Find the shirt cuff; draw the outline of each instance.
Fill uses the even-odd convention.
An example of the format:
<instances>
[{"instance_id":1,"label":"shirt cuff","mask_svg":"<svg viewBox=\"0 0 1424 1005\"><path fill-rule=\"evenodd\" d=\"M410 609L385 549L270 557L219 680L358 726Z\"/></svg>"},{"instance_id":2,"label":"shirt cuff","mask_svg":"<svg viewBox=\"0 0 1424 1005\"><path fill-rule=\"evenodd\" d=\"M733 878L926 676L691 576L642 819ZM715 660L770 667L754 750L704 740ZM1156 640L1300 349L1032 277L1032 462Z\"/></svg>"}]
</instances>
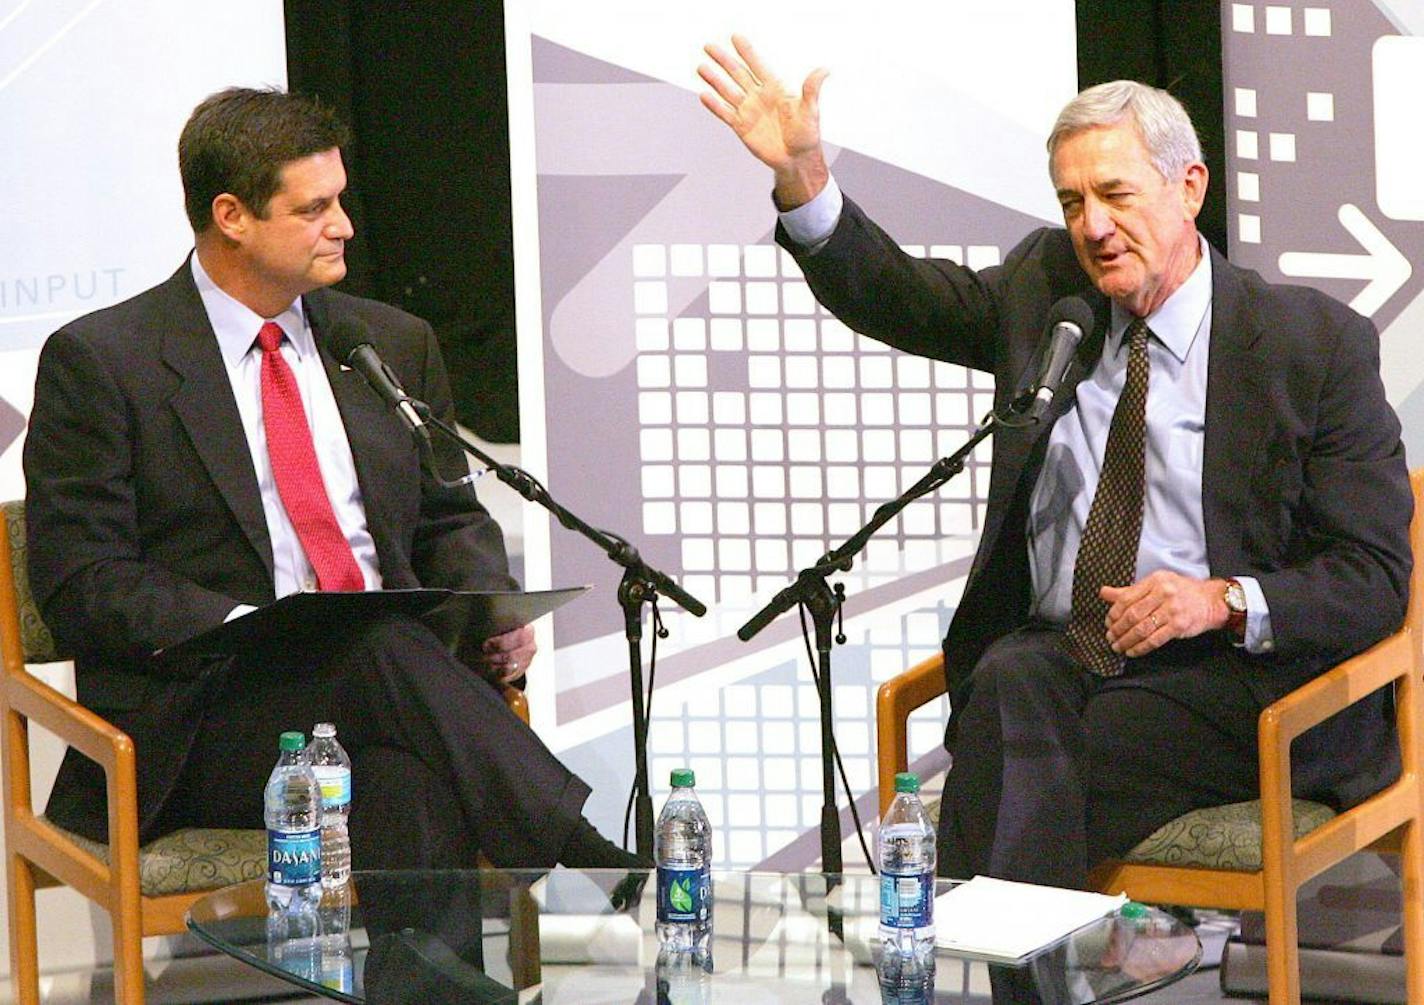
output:
<instances>
[{"instance_id":1,"label":"shirt cuff","mask_svg":"<svg viewBox=\"0 0 1424 1005\"><path fill-rule=\"evenodd\" d=\"M793 209L779 214L780 222L793 243L814 255L829 239L837 224L843 208L843 195L832 175L822 191L806 203Z\"/></svg>"},{"instance_id":2,"label":"shirt cuff","mask_svg":"<svg viewBox=\"0 0 1424 1005\"><path fill-rule=\"evenodd\" d=\"M1274 651L1275 645L1268 607L1263 593L1257 580L1253 577L1237 576L1236 580L1241 586L1246 596L1247 619L1244 648L1252 654L1268 654Z\"/></svg>"},{"instance_id":3,"label":"shirt cuff","mask_svg":"<svg viewBox=\"0 0 1424 1005\"><path fill-rule=\"evenodd\" d=\"M257 610L258 608L252 605L244 604L239 604L230 611L224 619L224 623L230 622L249 613Z\"/></svg>"}]
</instances>

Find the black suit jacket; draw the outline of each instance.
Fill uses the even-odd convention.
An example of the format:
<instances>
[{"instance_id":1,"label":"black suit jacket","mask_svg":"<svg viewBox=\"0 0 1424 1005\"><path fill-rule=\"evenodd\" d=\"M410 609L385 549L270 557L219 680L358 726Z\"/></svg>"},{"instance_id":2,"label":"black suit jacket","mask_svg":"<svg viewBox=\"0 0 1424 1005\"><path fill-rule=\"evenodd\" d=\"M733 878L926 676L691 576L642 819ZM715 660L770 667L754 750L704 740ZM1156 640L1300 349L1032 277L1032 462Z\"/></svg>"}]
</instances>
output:
<instances>
[{"instance_id":1,"label":"black suit jacket","mask_svg":"<svg viewBox=\"0 0 1424 1005\"><path fill-rule=\"evenodd\" d=\"M1413 506L1398 423L1379 378L1378 336L1371 322L1314 289L1268 284L1253 272L1235 267L1212 251L1213 295L1202 483L1207 558L1213 577L1256 576L1269 606L1276 650L1249 659L1250 685L1264 705L1328 667L1394 631L1402 621L1412 563L1407 530ZM1062 296L1079 295L1093 307L1097 329L1082 344L1065 383L1066 392L1098 362L1111 308L1078 265L1066 230L1046 227L1028 236L997 266L976 273L950 262L909 257L848 198L837 228L824 246L809 255L778 229L778 240L794 254L817 297L853 329L910 352L994 373L996 406L1006 406L1033 374L1050 308ZM947 684L955 695L989 643L1026 621L1031 591L1026 542L1028 502L1044 457L1051 421L1025 429L1000 428L995 437L985 524L963 596L945 638ZM1061 393L1049 415L1055 420L1071 403L1071 393Z\"/></svg>"},{"instance_id":2,"label":"black suit jacket","mask_svg":"<svg viewBox=\"0 0 1424 1005\"><path fill-rule=\"evenodd\" d=\"M214 334L186 262L168 281L125 302L77 320L51 335L41 354L25 455L31 584L45 619L63 648L76 654L77 699L131 735L138 755L141 830L147 831L181 770L200 718L203 689L218 663L152 657L152 653L221 623L236 604L264 605L275 600L272 551L251 455ZM385 588L513 589L499 528L469 490L444 490L423 469L410 433L358 373L339 367L327 347L329 329L343 317L363 322L374 346L413 396L453 422L449 385L434 335L427 323L387 305L321 289L304 296L305 306L346 430ZM72 752L62 768L47 812L64 826L96 836L105 830L102 773ZM436 451L447 478L464 471L464 457L443 442Z\"/></svg>"}]
</instances>

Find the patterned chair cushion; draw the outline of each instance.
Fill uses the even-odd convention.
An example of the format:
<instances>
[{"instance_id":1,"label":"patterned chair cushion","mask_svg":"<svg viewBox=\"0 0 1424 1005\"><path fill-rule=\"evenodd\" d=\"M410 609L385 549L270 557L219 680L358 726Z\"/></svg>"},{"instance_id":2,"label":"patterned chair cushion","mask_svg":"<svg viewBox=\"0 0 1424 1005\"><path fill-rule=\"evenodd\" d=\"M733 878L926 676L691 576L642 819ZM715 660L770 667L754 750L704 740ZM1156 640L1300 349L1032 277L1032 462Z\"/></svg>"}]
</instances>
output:
<instances>
[{"instance_id":1,"label":"patterned chair cushion","mask_svg":"<svg viewBox=\"0 0 1424 1005\"><path fill-rule=\"evenodd\" d=\"M186 828L161 837L140 849L140 888L144 896L159 896L213 889L264 876L266 867L266 833L262 830L239 830ZM56 827L72 841L104 862L108 862L109 846Z\"/></svg>"},{"instance_id":2,"label":"patterned chair cushion","mask_svg":"<svg viewBox=\"0 0 1424 1005\"><path fill-rule=\"evenodd\" d=\"M1249 801L1191 811L1167 823L1141 842L1124 857L1125 861L1161 865L1202 867L1247 872L1259 871L1262 867L1260 801ZM1299 838L1334 817L1334 811L1321 804L1298 799L1292 803L1294 837Z\"/></svg>"},{"instance_id":3,"label":"patterned chair cushion","mask_svg":"<svg viewBox=\"0 0 1424 1005\"><path fill-rule=\"evenodd\" d=\"M1163 825L1123 857L1125 861L1156 865L1191 866L1247 872L1259 871L1262 867L1260 801L1249 801L1191 811ZM1320 803L1293 799L1294 837L1299 838L1334 817L1334 811ZM925 805L928 813L937 826L941 802L936 798Z\"/></svg>"},{"instance_id":4,"label":"patterned chair cushion","mask_svg":"<svg viewBox=\"0 0 1424 1005\"><path fill-rule=\"evenodd\" d=\"M21 641L26 663L47 663L69 658L59 651L49 630L42 620L28 583L26 527L23 500L13 500L1 503L6 519L14 580L19 609Z\"/></svg>"}]
</instances>

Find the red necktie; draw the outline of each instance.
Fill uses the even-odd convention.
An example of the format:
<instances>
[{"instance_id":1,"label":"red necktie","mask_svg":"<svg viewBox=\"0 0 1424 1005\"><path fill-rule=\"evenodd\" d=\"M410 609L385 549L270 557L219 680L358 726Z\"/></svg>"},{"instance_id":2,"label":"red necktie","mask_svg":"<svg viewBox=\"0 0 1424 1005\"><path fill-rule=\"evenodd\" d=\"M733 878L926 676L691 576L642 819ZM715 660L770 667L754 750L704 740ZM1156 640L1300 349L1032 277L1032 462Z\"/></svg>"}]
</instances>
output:
<instances>
[{"instance_id":1,"label":"red necktie","mask_svg":"<svg viewBox=\"0 0 1424 1005\"><path fill-rule=\"evenodd\" d=\"M364 590L364 579L351 548L337 521L318 464L311 434L294 375L279 349L285 334L275 322L264 322L257 338L262 351L261 386L264 425L271 464L279 494L306 555L316 572L319 590Z\"/></svg>"}]
</instances>

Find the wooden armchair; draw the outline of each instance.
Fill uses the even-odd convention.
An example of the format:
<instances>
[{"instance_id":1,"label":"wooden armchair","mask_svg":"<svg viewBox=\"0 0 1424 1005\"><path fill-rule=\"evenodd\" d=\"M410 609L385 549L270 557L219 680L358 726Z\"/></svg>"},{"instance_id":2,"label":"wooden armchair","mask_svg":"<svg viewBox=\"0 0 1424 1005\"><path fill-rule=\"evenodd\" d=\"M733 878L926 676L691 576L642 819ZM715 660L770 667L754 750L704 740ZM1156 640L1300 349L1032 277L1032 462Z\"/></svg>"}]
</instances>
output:
<instances>
[{"instance_id":1,"label":"wooden armchair","mask_svg":"<svg viewBox=\"0 0 1424 1005\"><path fill-rule=\"evenodd\" d=\"M4 829L8 887L12 978L20 1005L38 1005L39 975L35 896L37 888L59 885L72 887L110 914L113 929L114 985L117 1002L139 1005L144 1001L142 937L184 932L187 908L206 891L265 875L266 839L264 830L184 829L139 847L134 746L129 736L27 672L26 664L68 659L56 646L30 595L25 559L25 526L23 502L0 503L0 711L3 721ZM93 842L55 826L33 810L28 726L32 721L104 767L107 778L109 845ZM505 691L506 702L527 722L530 714L523 694L511 688Z\"/></svg>"},{"instance_id":2,"label":"wooden armchair","mask_svg":"<svg viewBox=\"0 0 1424 1005\"><path fill-rule=\"evenodd\" d=\"M1261 795L1260 800L1193 811L1167 823L1119 861L1104 863L1095 870L1090 881L1101 892L1125 892L1138 901L1230 909L1262 910L1266 916L1269 1000L1274 1005L1300 1002L1297 932L1297 892L1303 883L1356 852L1368 849L1402 855L1407 1000L1424 1002L1424 793L1424 655L1424 471L1411 473L1415 505L1411 536L1414 564L1406 622L1398 632L1327 672L1262 711L1258 729ZM1327 807L1291 797L1290 743L1296 737L1367 694L1393 685L1402 771L1396 783L1337 816ZM894 773L907 770L907 715L945 692L942 656L923 661L880 687L877 698L879 795L882 815L894 796Z\"/></svg>"}]
</instances>

